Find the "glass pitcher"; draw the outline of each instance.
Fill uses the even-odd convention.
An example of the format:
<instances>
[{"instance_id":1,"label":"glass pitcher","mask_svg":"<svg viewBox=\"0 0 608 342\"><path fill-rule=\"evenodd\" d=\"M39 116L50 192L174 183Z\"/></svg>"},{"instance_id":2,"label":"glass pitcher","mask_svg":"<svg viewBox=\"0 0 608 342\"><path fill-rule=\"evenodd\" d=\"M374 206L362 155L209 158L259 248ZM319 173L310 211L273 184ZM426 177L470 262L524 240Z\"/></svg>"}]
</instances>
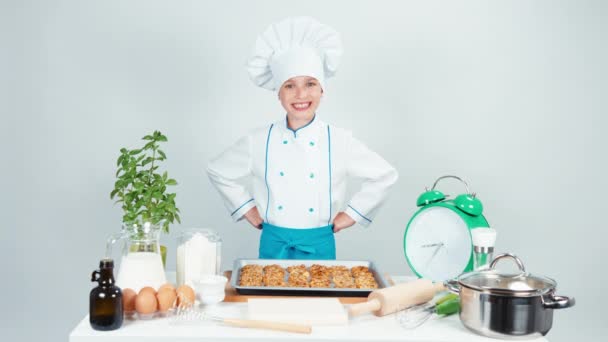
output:
<instances>
[{"instance_id":1,"label":"glass pitcher","mask_svg":"<svg viewBox=\"0 0 608 342\"><path fill-rule=\"evenodd\" d=\"M116 281L117 286L122 289L129 288L137 292L143 287L148 286L157 289L167 282L162 260L160 246L159 242L161 230L161 226L148 223L138 224L124 224L121 232L113 235L108 239L106 247L106 254L109 258L112 254L113 247L118 241L123 241L122 249L122 256Z\"/></svg>"}]
</instances>

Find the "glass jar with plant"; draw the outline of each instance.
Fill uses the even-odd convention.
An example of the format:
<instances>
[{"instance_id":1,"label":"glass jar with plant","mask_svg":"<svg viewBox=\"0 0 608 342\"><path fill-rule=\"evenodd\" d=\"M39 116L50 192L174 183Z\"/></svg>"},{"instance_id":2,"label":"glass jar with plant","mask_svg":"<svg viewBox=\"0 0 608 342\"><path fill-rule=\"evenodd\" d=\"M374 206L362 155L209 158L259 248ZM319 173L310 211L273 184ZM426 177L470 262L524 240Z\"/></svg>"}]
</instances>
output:
<instances>
[{"instance_id":1,"label":"glass jar with plant","mask_svg":"<svg viewBox=\"0 0 608 342\"><path fill-rule=\"evenodd\" d=\"M160 144L168 139L159 131L154 131L152 135L147 135L142 138L146 143L142 148L130 150L126 148L120 149L121 154L117 160L116 182L110 195L110 199L116 199L116 203L121 203L123 211L123 234L126 234L129 240L129 251L149 252L158 253L158 236L161 230L169 234L169 226L176 221L180 222L179 210L176 206L175 201L176 194L168 192L168 187L177 185L177 181L169 177L167 171L160 173L159 166L166 158L165 152L160 149ZM166 246L160 246L163 265L166 261Z\"/></svg>"}]
</instances>

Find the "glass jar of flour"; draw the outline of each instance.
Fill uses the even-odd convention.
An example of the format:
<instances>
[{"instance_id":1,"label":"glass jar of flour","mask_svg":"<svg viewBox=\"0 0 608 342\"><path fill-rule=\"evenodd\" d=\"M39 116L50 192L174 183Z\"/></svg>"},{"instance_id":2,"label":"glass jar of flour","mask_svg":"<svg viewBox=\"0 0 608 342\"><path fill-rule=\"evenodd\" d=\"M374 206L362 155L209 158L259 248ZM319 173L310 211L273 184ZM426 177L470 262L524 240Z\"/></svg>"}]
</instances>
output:
<instances>
[{"instance_id":1,"label":"glass jar of flour","mask_svg":"<svg viewBox=\"0 0 608 342\"><path fill-rule=\"evenodd\" d=\"M216 232L210 229L192 228L184 231L178 236L177 245L177 285L180 286L184 284L194 287L195 283L200 280L202 276L219 274L221 263L221 238Z\"/></svg>"}]
</instances>

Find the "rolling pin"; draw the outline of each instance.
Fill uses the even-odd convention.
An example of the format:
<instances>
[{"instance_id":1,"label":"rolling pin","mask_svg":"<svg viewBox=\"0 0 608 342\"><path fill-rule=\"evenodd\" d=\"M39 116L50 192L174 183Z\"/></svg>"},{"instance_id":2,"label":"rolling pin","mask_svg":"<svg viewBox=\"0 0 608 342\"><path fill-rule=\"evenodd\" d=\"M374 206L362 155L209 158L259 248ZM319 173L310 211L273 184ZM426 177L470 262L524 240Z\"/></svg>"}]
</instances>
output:
<instances>
[{"instance_id":1,"label":"rolling pin","mask_svg":"<svg viewBox=\"0 0 608 342\"><path fill-rule=\"evenodd\" d=\"M310 325L306 325L289 323L276 322L268 321L252 320L240 319L233 319L223 318L222 323L233 326L245 328L252 328L273 330L289 332L308 334L312 333L312 328Z\"/></svg>"},{"instance_id":2,"label":"rolling pin","mask_svg":"<svg viewBox=\"0 0 608 342\"><path fill-rule=\"evenodd\" d=\"M351 305L348 311L351 317L370 312L377 316L384 316L407 308L416 305L428 302L434 297L436 293L445 289L443 282L434 284L431 280L425 279L417 279L415 281L404 283L373 291L369 294L367 302Z\"/></svg>"}]
</instances>

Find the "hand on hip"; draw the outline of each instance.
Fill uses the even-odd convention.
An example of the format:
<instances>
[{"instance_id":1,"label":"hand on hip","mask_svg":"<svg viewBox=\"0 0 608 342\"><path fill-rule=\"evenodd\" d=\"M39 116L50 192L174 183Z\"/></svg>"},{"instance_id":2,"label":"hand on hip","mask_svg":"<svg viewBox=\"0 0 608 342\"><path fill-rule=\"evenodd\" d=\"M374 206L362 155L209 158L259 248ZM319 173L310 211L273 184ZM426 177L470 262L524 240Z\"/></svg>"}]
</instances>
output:
<instances>
[{"instance_id":1,"label":"hand on hip","mask_svg":"<svg viewBox=\"0 0 608 342\"><path fill-rule=\"evenodd\" d=\"M350 227L356 223L349 215L343 212L339 212L334 219L333 224L333 229L334 233L338 233L341 230Z\"/></svg>"},{"instance_id":2,"label":"hand on hip","mask_svg":"<svg viewBox=\"0 0 608 342\"><path fill-rule=\"evenodd\" d=\"M244 214L245 219L254 227L261 230L262 226L263 220L260 215L258 210L257 207L253 207L248 211Z\"/></svg>"}]
</instances>

